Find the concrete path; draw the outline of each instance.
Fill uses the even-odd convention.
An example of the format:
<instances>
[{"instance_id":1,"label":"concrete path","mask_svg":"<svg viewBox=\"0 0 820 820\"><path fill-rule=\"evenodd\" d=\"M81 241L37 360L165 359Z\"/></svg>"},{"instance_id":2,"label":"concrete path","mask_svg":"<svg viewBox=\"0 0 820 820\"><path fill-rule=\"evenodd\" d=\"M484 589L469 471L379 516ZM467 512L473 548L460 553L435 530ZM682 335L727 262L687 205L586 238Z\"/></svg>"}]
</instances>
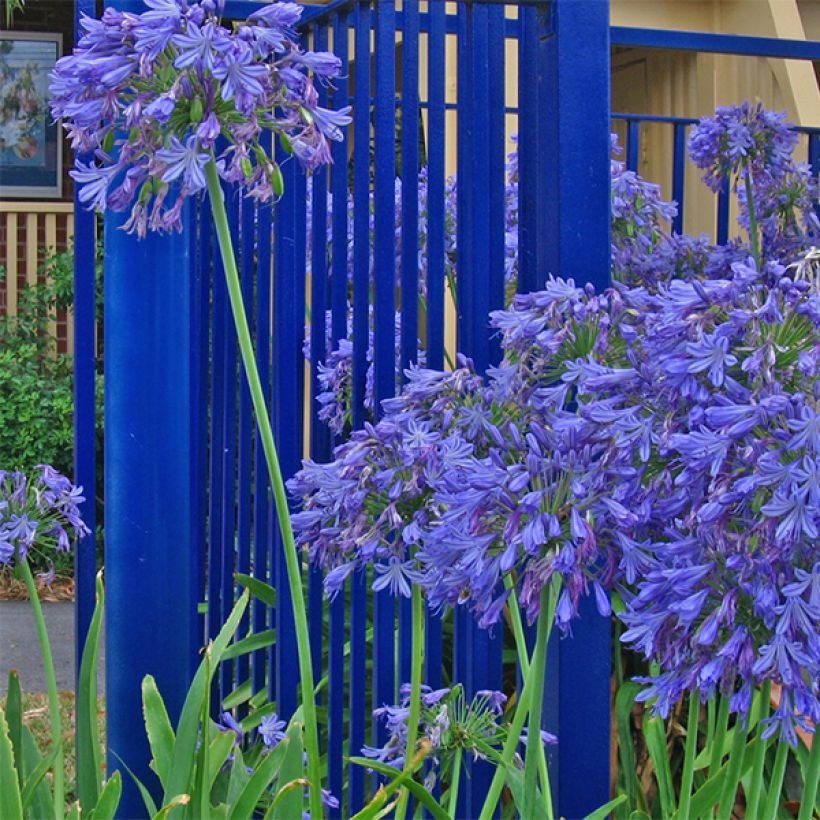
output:
<instances>
[{"instance_id":1,"label":"concrete path","mask_svg":"<svg viewBox=\"0 0 820 820\"><path fill-rule=\"evenodd\" d=\"M39 643L34 618L28 601L0 601L0 696L6 693L9 670L16 669L19 673L23 690L29 692L45 692L46 687ZM74 605L70 602L44 603L43 607L54 659L58 690L73 690L75 683L74 658ZM103 669L104 651L104 636L100 648L100 666L98 672L98 689L101 695L104 691Z\"/></svg>"}]
</instances>

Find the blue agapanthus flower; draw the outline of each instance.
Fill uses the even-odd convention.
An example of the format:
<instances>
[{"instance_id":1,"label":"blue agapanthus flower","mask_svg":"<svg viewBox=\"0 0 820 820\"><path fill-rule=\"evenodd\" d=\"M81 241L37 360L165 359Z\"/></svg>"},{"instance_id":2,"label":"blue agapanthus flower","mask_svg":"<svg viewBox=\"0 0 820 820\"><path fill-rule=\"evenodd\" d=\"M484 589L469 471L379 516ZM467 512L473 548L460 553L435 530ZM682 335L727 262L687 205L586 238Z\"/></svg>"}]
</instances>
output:
<instances>
[{"instance_id":1,"label":"blue agapanthus flower","mask_svg":"<svg viewBox=\"0 0 820 820\"><path fill-rule=\"evenodd\" d=\"M29 552L34 549L52 548L65 552L69 551L75 538L84 536L89 532L82 520L79 507L85 500L82 494L82 488L76 487L64 476L48 465L40 465L35 475L29 476L20 472L11 473L0 470L0 564L8 565L27 558Z\"/></svg>"},{"instance_id":2,"label":"blue agapanthus flower","mask_svg":"<svg viewBox=\"0 0 820 820\"><path fill-rule=\"evenodd\" d=\"M233 27L221 24L222 3L215 0L146 0L148 10L140 14L107 8L100 19L82 18L84 33L74 53L59 60L51 76L51 107L54 118L61 118L78 154L92 155L70 172L80 187L80 200L98 210L132 211L126 227L142 236L149 230L181 229L182 203L205 187L204 166L215 157L220 176L253 197L267 202L281 190L280 170L264 145L266 132L283 137L283 145L309 169L331 161L329 141L341 139L341 130L350 120L347 109L332 112L319 105L314 81L327 81L341 73L340 61L330 53L302 52L294 30L302 12L299 3L275 2L256 10L247 22Z\"/></svg>"}]
</instances>

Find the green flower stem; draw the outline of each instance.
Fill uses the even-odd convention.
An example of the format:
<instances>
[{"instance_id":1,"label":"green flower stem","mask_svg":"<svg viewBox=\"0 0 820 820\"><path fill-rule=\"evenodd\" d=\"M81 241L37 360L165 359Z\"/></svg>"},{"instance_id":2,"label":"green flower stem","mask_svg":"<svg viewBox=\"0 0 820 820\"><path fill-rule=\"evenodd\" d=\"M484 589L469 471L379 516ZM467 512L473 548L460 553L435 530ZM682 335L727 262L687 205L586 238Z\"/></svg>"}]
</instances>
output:
<instances>
[{"instance_id":1,"label":"green flower stem","mask_svg":"<svg viewBox=\"0 0 820 820\"><path fill-rule=\"evenodd\" d=\"M761 737L766 726L761 722L768 717L770 710L771 682L766 680L761 688L757 727L757 745L754 753L750 781L750 787L746 802L746 816L750 818L758 818L762 791L766 753L769 743Z\"/></svg>"},{"instance_id":2,"label":"green flower stem","mask_svg":"<svg viewBox=\"0 0 820 820\"><path fill-rule=\"evenodd\" d=\"M296 549L283 478L277 454L271 425L256 363L221 189L216 165L212 157L205 167L212 214L216 230L240 349L273 490L278 521L281 531L291 597L297 643L307 760L311 816L316 820L324 816L321 795L322 782L314 688L314 679L299 556Z\"/></svg>"},{"instance_id":3,"label":"green flower stem","mask_svg":"<svg viewBox=\"0 0 820 820\"><path fill-rule=\"evenodd\" d=\"M720 768L723 757L723 748L728 724L729 708L729 697L718 694L719 700L719 705L715 728L712 740L709 771L709 776L712 777L716 774Z\"/></svg>"},{"instance_id":4,"label":"green flower stem","mask_svg":"<svg viewBox=\"0 0 820 820\"><path fill-rule=\"evenodd\" d=\"M694 688L689 694L689 705L683 767L680 790L680 798L676 817L686 820L689 818L694 772L694 765L697 752L697 744L700 710L700 691Z\"/></svg>"},{"instance_id":5,"label":"green flower stem","mask_svg":"<svg viewBox=\"0 0 820 820\"><path fill-rule=\"evenodd\" d=\"M18 557L17 567L25 583L32 608L40 644L48 695L52 740L54 748L62 745L62 725L55 670L51 648L42 608L34 580L27 559ZM54 811L56 820L62 820L64 813L64 767L62 750L55 757L53 768L53 795Z\"/></svg>"},{"instance_id":6,"label":"green flower stem","mask_svg":"<svg viewBox=\"0 0 820 820\"><path fill-rule=\"evenodd\" d=\"M480 814L479 820L491 820L507 777L507 769L511 764L519 743L524 724L529 712L532 693L537 681L533 679L539 676L528 673L518 702L516 706L513 718L503 749ZM560 587L556 585L548 606L549 614L547 625L547 638L551 629L554 618L555 606ZM543 687L543 674L541 683Z\"/></svg>"},{"instance_id":7,"label":"green flower stem","mask_svg":"<svg viewBox=\"0 0 820 820\"><path fill-rule=\"evenodd\" d=\"M746 172L744 176L744 181L747 203L747 208L749 219L749 231L752 249L752 254L755 260L758 270L760 270L761 264L760 239L756 217L751 178L751 167L747 161L746 168Z\"/></svg>"},{"instance_id":8,"label":"green flower stem","mask_svg":"<svg viewBox=\"0 0 820 820\"><path fill-rule=\"evenodd\" d=\"M734 806L744 758L747 732L742 725L742 719L738 716L735 721L734 728L734 735L728 758L723 786L721 790L717 815L718 820L730 820Z\"/></svg>"},{"instance_id":9,"label":"green flower stem","mask_svg":"<svg viewBox=\"0 0 820 820\"><path fill-rule=\"evenodd\" d=\"M522 677L525 681L529 674L530 662L515 586L510 573L505 573L504 578L505 588L510 591L508 608ZM552 799L545 752L543 743L539 743L537 747L539 778L545 798L551 805ZM551 621L548 628L551 632Z\"/></svg>"},{"instance_id":10,"label":"green flower stem","mask_svg":"<svg viewBox=\"0 0 820 820\"><path fill-rule=\"evenodd\" d=\"M463 751L461 746L457 747L453 764L451 779L451 783L448 796L448 803L447 812L451 818L456 818L457 804L461 774L462 755Z\"/></svg>"},{"instance_id":11,"label":"green flower stem","mask_svg":"<svg viewBox=\"0 0 820 820\"><path fill-rule=\"evenodd\" d=\"M539 612L537 626L536 642L527 682L533 681L529 712L527 752L525 758L524 785L524 804L523 817L533 818L540 815L536 810L538 758L537 748L542 745L540 736L544 686L547 643L553 614L549 605L550 595L549 587L545 586L541 591ZM548 803L545 807L547 817L552 819L552 807Z\"/></svg>"},{"instance_id":12,"label":"green flower stem","mask_svg":"<svg viewBox=\"0 0 820 820\"><path fill-rule=\"evenodd\" d=\"M807 767L803 793L798 816L798 820L811 820L815 806L820 780L820 736L815 726L815 732L812 736L812 746Z\"/></svg>"},{"instance_id":13,"label":"green flower stem","mask_svg":"<svg viewBox=\"0 0 820 820\"><path fill-rule=\"evenodd\" d=\"M780 803L786 766L790 749L789 745L781 739L777 743L777 749L769 786L768 794L761 817L765 820L776 820Z\"/></svg>"},{"instance_id":14,"label":"green flower stem","mask_svg":"<svg viewBox=\"0 0 820 820\"><path fill-rule=\"evenodd\" d=\"M410 709L408 723L407 741L405 755L405 761L411 761L415 753L421 707L421 689L424 655L425 622L424 615L424 604L419 584L412 584L412 646ZM409 800L409 790L404 788L400 796L394 820L404 820Z\"/></svg>"}]
</instances>

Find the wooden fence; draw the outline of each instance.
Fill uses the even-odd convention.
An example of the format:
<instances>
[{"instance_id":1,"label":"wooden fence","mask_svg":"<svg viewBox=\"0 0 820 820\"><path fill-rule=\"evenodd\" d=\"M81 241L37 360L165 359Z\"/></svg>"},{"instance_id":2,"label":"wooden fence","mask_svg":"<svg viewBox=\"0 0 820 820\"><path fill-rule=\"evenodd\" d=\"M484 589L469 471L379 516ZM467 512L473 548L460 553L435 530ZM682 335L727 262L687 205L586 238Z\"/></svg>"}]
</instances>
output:
<instances>
[{"instance_id":1,"label":"wooden fence","mask_svg":"<svg viewBox=\"0 0 820 820\"><path fill-rule=\"evenodd\" d=\"M33 285L44 278L43 265L48 255L65 250L70 246L74 235L74 208L72 202L30 202L6 201L0 203L0 267L5 271L0 286L0 315L17 315L19 294L26 285ZM59 312L51 326L51 332L57 337L57 351L71 353L73 349L73 317L70 313Z\"/></svg>"}]
</instances>

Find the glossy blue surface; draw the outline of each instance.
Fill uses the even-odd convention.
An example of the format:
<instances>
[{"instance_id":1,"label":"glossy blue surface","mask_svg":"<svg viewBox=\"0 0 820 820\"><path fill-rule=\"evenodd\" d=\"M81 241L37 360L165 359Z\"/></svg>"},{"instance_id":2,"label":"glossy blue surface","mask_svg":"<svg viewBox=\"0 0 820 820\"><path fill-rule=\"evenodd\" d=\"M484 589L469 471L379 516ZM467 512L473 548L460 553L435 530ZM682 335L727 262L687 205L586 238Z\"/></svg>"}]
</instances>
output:
<instances>
[{"instance_id":1,"label":"glossy blue surface","mask_svg":"<svg viewBox=\"0 0 820 820\"><path fill-rule=\"evenodd\" d=\"M119 758L152 788L158 784L148 767L149 752L141 718L141 679L152 673L165 700L172 721L176 721L192 675L202 637L198 635L191 556L198 549L193 540L192 423L193 402L190 357L191 310L190 243L187 235L150 235L141 241L119 229L126 216L108 215L105 224L105 343L106 673L108 772L120 767ZM123 771L123 797L119 817L141 816L144 808L130 777Z\"/></svg>"}]
</instances>

